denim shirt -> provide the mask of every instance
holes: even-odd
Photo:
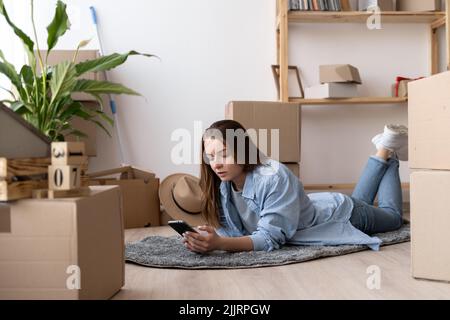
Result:
[[[251,219],[258,221],[253,233],[248,232],[245,228],[240,216],[235,207],[231,202],[231,182],[220,182],[220,205],[219,210],[221,227],[216,230],[220,236],[236,237],[249,236],[253,243],[254,251],[271,251],[280,248],[283,244],[300,245],[365,245],[374,250],[378,250],[382,240],[376,237],[371,237],[357,229],[349,222],[353,208],[353,201],[346,195],[338,193],[316,193],[307,195],[300,180],[285,166],[277,161],[270,159],[264,164],[257,167],[254,171],[247,173],[242,193],[243,198],[251,211],[259,217],[259,219]]]

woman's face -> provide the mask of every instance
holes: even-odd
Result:
[[[222,141],[215,139],[206,138],[204,141],[204,147],[207,160],[212,169],[216,174],[222,181],[232,181],[241,175],[243,171],[243,166],[235,163],[234,158],[232,152],[228,151]]]

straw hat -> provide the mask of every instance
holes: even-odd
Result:
[[[173,174],[164,179],[161,183],[159,190],[160,201],[168,215],[175,220],[183,220],[194,227],[206,224],[206,221],[201,217],[202,199],[203,194],[199,184],[199,180],[197,177],[187,174]]]

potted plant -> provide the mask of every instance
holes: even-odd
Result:
[[[53,141],[63,141],[65,136],[69,134],[82,137],[87,135],[71,127],[70,120],[76,117],[93,122],[100,127],[110,136],[106,124],[113,125],[113,120],[103,111],[101,95],[106,94],[117,94],[140,95],[137,92],[120,84],[106,81],[79,79],[83,74],[91,72],[103,72],[114,68],[124,63],[130,55],[155,56],[148,54],[143,54],[133,51],[122,54],[115,53],[79,63],[75,63],[76,56],[81,48],[87,45],[89,41],[81,41],[76,50],[75,55],[72,61],[65,61],[53,66],[47,65],[47,60],[58,40],[71,27],[66,10],[66,4],[60,0],[57,3],[53,19],[47,28],[47,50],[45,55],[41,53],[37,39],[33,13],[33,0],[31,0],[31,18],[34,34],[34,41],[13,23],[10,19],[4,5],[3,0],[0,0],[0,13],[14,32],[22,41],[28,58],[28,64],[23,66],[18,73],[14,66],[6,60],[0,49],[0,72],[10,80],[14,90],[3,89],[8,91],[11,98],[2,101]],[[90,95],[98,102],[100,107],[96,110],[88,109],[82,102],[73,100],[70,95],[75,92],[82,92]],[[39,65],[41,72],[37,71],[37,63]]]

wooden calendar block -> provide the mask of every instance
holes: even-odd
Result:
[[[52,154],[52,165],[81,165],[87,162],[87,158],[85,150],[85,146],[84,142],[53,142],[51,146]]]
[[[81,181],[80,177],[81,175],[81,171],[79,166],[61,165],[53,165],[49,167],[49,178],[48,176],[49,184],[49,190],[67,190],[76,189],[81,187]]]

